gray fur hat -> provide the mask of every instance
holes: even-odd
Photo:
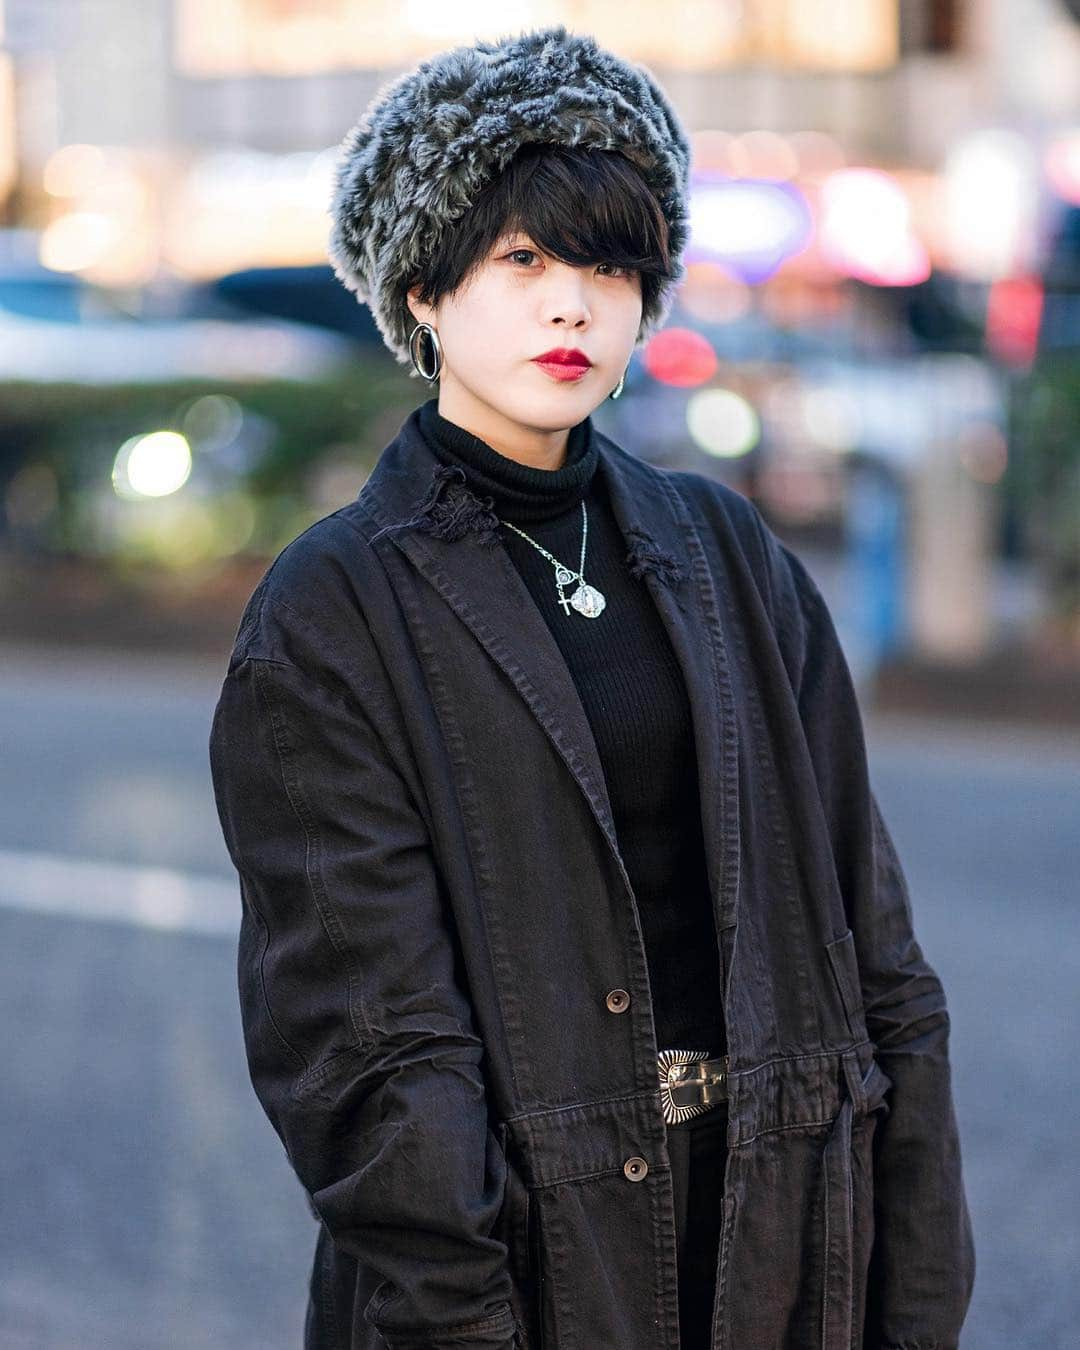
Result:
[[[337,279],[369,306],[378,329],[399,363],[411,365],[408,340],[415,323],[405,295],[427,254],[524,143],[537,142],[618,150],[636,165],[658,201],[668,226],[674,278],[665,283],[639,328],[638,343],[662,326],[671,311],[688,234],[689,141],[670,103],[645,67],[627,62],[598,46],[595,40],[559,25],[444,51],[384,85],[342,143],[334,177],[329,255]]]

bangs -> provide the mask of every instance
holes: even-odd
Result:
[[[641,283],[643,310],[647,314],[661,283],[672,278],[667,225],[658,201],[634,165],[619,152],[532,143],[519,150],[496,179],[487,184],[466,213],[445,236],[441,248],[418,280],[421,300],[436,305],[442,295],[456,291],[500,246],[511,244],[513,235],[525,235],[541,250],[575,267],[607,262],[637,273]]]
[[[666,266],[667,227],[658,204],[637,170],[619,153],[529,146],[518,154],[492,188],[489,201],[477,202],[482,254],[514,232],[526,233],[541,249],[571,265],[582,266],[605,261],[636,270]]]

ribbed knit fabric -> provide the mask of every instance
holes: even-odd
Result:
[[[438,399],[431,399],[420,408],[419,428],[441,462],[460,466],[477,496],[491,497],[497,516],[520,527],[571,570],[579,570],[582,535],[582,500],[589,515],[584,579],[603,593],[607,602],[600,616],[590,619],[559,604],[552,563],[504,523],[498,528],[505,548],[552,633],[570,671],[589,722],[603,768],[621,852],[639,909],[652,992],[658,1047],[726,1051],[715,926],[709,900],[691,712],[682,673],[645,582],[632,576],[625,562],[628,545],[615,520],[597,466],[599,452],[589,417],[570,430],[565,464],[553,471],[522,465],[438,413]]]

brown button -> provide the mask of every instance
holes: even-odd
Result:
[[[617,1013],[621,1013],[626,1011],[630,1004],[630,996],[626,990],[617,988],[610,991],[606,998],[606,1003],[608,1010]]]
[[[624,1173],[629,1180],[637,1182],[643,1180],[647,1173],[648,1169],[647,1161],[642,1157],[635,1155],[627,1159],[624,1164]]]

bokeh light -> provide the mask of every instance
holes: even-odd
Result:
[[[953,266],[966,277],[989,282],[1027,269],[1034,240],[1036,189],[1036,163],[1034,153],[1023,136],[1013,130],[986,129],[966,137],[950,149],[943,168],[943,194],[946,230]]]
[[[1075,129],[1052,139],[1046,149],[1044,160],[1045,169],[1049,182],[1059,197],[1072,204],[1080,204],[1080,129]]]
[[[742,395],[731,389],[715,388],[696,392],[688,401],[686,415],[688,431],[697,445],[708,454],[721,458],[735,458],[746,454],[758,444],[761,436],[761,424],[756,410]]]
[[[900,186],[887,174],[879,170],[859,167],[840,170],[825,179],[821,195],[820,246],[825,257],[842,273],[873,285],[912,285],[926,279],[930,272],[928,253],[912,229],[909,204]]]
[[[691,255],[696,259],[711,259],[722,263],[736,276],[751,284],[758,284],[773,274],[782,263],[805,247],[811,237],[812,221],[806,198],[794,184],[752,179],[722,179],[700,182],[691,194]]]
[[[176,431],[160,430],[131,438],[119,449],[114,462],[112,477],[114,489],[118,496],[136,498],[166,496],[176,492],[188,479],[192,466],[191,450],[187,439]]]
[[[650,375],[661,383],[678,387],[695,387],[713,378],[718,368],[717,356],[711,344],[702,334],[686,328],[670,327],[657,334],[648,342],[643,354],[643,364]]]

